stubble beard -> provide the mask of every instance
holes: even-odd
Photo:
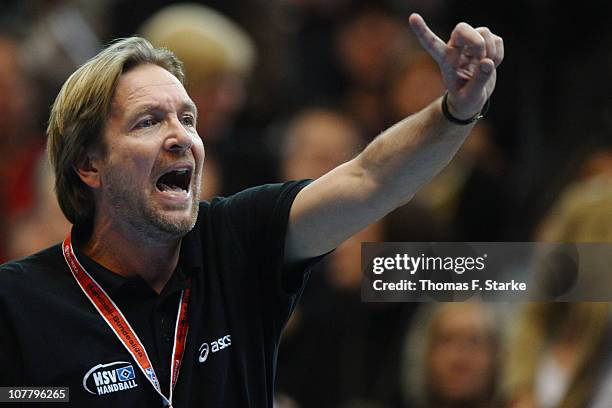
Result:
[[[128,226],[129,230],[146,241],[157,243],[175,240],[181,238],[191,231],[195,225],[199,210],[200,185],[196,182],[192,183],[191,189],[192,193],[191,213],[189,217],[182,217],[178,220],[174,220],[164,214],[164,210],[159,208],[140,191],[128,188],[129,183],[122,182],[113,174],[107,182],[108,194],[112,212],[111,217],[118,220],[123,220]]]

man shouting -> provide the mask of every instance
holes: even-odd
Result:
[[[503,41],[486,28],[473,28],[464,22],[457,25],[446,44],[431,31],[419,15],[411,15],[410,24],[423,46],[439,64],[448,92],[422,111],[400,122],[381,134],[358,156],[316,180],[255,187],[226,198],[199,203],[199,189],[204,163],[204,146],[196,131],[198,112],[183,85],[185,79],[181,63],[167,50],[153,48],[146,40],[134,37],[115,42],[68,77],[52,108],[48,129],[48,153],[55,172],[57,197],[64,214],[75,226],[63,243],[0,268],[0,386],[70,387],[70,404],[81,407],[272,407],[276,356],[281,332],[302,290],[307,272],[313,262],[356,232],[411,199],[415,192],[449,162],[477,121],[495,86],[496,68],[504,57]]]

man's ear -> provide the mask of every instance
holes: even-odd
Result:
[[[97,155],[90,152],[86,152],[79,157],[73,165],[74,170],[82,181],[91,188],[99,188],[101,184],[99,169],[100,160]]]

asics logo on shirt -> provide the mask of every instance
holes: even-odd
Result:
[[[215,353],[228,347],[232,344],[231,335],[227,335],[223,336],[212,342],[210,344],[207,342],[202,343],[199,349],[198,362],[203,363],[208,359],[209,353]]]

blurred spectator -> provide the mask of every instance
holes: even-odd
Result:
[[[345,17],[344,21],[339,27],[336,38],[337,48],[341,66],[348,77],[348,88],[345,95],[345,103],[353,116],[367,132],[368,137],[372,138],[380,132],[389,124],[385,104],[385,83],[394,66],[414,50],[414,45],[408,33],[407,26],[399,21],[396,15],[380,4],[367,4],[356,7]]]
[[[7,257],[11,259],[17,259],[39,251],[63,240],[70,230],[71,226],[61,211],[54,192],[54,174],[46,156],[42,155],[39,159],[36,168],[33,189],[34,193],[31,207],[28,211],[12,221],[9,233],[10,240],[8,244]]]
[[[604,339],[610,318],[608,303],[529,303],[522,308],[514,326],[515,333],[511,336],[504,390],[509,408],[575,408],[593,406],[588,404],[596,394],[598,381],[604,360],[609,365],[611,360],[603,358],[607,355]],[[612,366],[608,365],[605,376],[609,376]],[[607,404],[602,406],[609,406],[612,401],[608,395]]]
[[[560,195],[556,203],[550,210],[548,215],[541,223],[537,232],[537,240],[579,242],[612,242],[612,149],[607,148],[593,151],[579,168],[576,181],[568,186]]]
[[[0,38],[0,214],[0,262],[6,261],[5,249],[7,236],[6,229],[13,219],[29,207],[32,199],[32,180],[35,164],[43,148],[43,141],[41,136],[35,132],[36,128],[36,114],[32,104],[35,92],[18,59],[19,45],[16,40],[3,34]]]
[[[195,4],[176,4],[162,8],[145,21],[139,32],[157,46],[163,46],[174,52],[184,63],[187,76],[186,89],[198,108],[198,119],[197,130],[205,145],[207,156],[202,184],[203,192],[202,199],[209,199],[215,195],[231,193],[246,187],[271,180],[274,171],[258,139],[245,136],[245,130],[235,126],[235,119],[245,103],[245,85],[252,71],[256,57],[255,45],[244,30],[228,18],[211,8]]]
[[[36,191],[35,169],[44,148],[43,133],[50,104],[67,75],[99,50],[101,43],[98,36],[105,30],[104,20],[107,0],[71,1],[62,0],[22,2],[15,8],[16,16],[3,16],[20,36],[18,40],[5,35],[0,35],[0,213],[0,263],[13,258],[52,242],[44,238],[48,233],[53,236],[54,224],[33,224],[35,217],[44,216],[43,212],[48,203],[38,201],[46,195]],[[48,227],[37,235],[34,231],[42,225]],[[9,228],[18,235],[14,236],[7,232]],[[22,220],[28,224],[21,227]],[[4,253],[7,246],[9,253]]]
[[[302,110],[289,124],[282,145],[281,171],[285,180],[292,180],[304,178],[318,178],[339,165],[349,160],[365,147],[360,133],[354,122],[347,116],[331,109],[319,108],[313,108]]]
[[[355,85],[367,89],[375,89],[381,87],[385,78],[399,58],[404,57],[406,51],[409,47],[408,38],[408,31],[406,25],[399,22],[396,16],[381,5],[365,4],[355,8],[345,19],[344,23],[340,27],[337,40],[338,50],[344,68]]]
[[[113,0],[60,0],[46,1],[27,1],[30,12],[31,20],[28,24],[25,37],[20,47],[20,53],[25,66],[35,80],[40,96],[36,102],[39,108],[45,111],[41,123],[46,123],[48,109],[64,81],[75,69],[97,53],[103,45],[101,39],[105,36],[107,29],[106,11],[109,3]],[[43,124],[39,130],[45,129]]]
[[[518,315],[508,360],[505,390],[509,406],[513,408],[547,408],[610,407],[612,403],[609,387],[612,380],[612,353],[608,350],[612,337],[609,303],[535,303],[526,305]],[[537,232],[539,240],[555,242],[612,242],[612,163],[610,150],[595,151],[584,164],[579,174],[580,180],[570,185],[560,197]]]
[[[390,121],[395,122],[415,113],[424,108],[443,94],[446,89],[441,76],[437,63],[432,59],[430,55],[422,51],[416,51],[404,56],[392,71],[388,73],[388,103],[391,113]]]
[[[498,317],[488,304],[472,301],[460,303],[432,303],[425,306],[420,311],[404,345],[404,357],[402,365],[402,392],[406,406],[420,408],[474,408],[497,407],[495,396],[499,365],[500,337]]]

